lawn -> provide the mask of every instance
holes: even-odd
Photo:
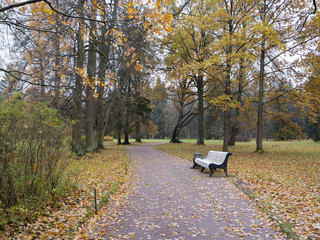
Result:
[[[305,239],[320,239],[320,144],[309,141],[292,141],[282,142],[266,141],[263,143],[265,152],[261,154],[255,152],[255,142],[238,143],[228,150],[233,154],[229,159],[228,168],[228,172],[233,182],[242,182],[241,186],[246,188],[249,193],[250,197],[254,199],[265,213],[273,220],[279,229],[287,233],[289,237],[294,238],[301,237]],[[211,141],[206,141],[204,146],[196,145],[194,139],[192,143],[188,140],[181,144],[163,144],[154,147],[185,159],[192,161],[193,153],[200,152],[205,155],[209,150],[222,151],[222,144],[219,140]],[[223,170],[218,170],[213,176],[224,176]]]
[[[61,198],[59,201],[59,206],[51,207],[49,206],[40,213],[36,222],[25,223],[21,222],[20,228],[16,224],[8,225],[4,231],[0,232],[0,239],[10,239],[14,236],[17,239],[73,239],[73,236],[78,230],[94,213],[94,189],[96,189],[97,207],[98,209],[103,206],[111,195],[116,192],[119,186],[127,175],[128,163],[128,158],[123,146],[118,146],[113,143],[107,143],[105,146],[106,148],[97,153],[89,153],[85,156],[80,158],[70,159],[70,163],[66,172],[69,180],[73,182],[74,189],[70,189],[69,195]]]

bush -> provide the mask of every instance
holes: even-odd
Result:
[[[16,95],[9,100],[0,100],[0,209],[23,209],[28,212],[34,206],[38,207],[50,201],[65,190],[66,186],[63,180],[63,173],[67,163],[66,161],[62,161],[63,149],[64,147],[63,140],[68,133],[68,127],[58,114],[56,110],[49,108],[46,104],[42,103],[32,105],[21,100],[21,96]]]
[[[237,135],[239,136],[236,136],[236,142],[249,142],[250,140],[250,138],[246,136],[241,135]]]
[[[113,137],[109,136],[105,136],[104,139],[104,141],[111,142],[113,141]]]
[[[312,132],[312,140],[315,142],[320,142],[320,118],[319,116],[318,121],[317,123],[313,123],[311,126]]]

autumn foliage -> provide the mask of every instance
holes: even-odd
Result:
[[[11,230],[22,222],[32,222],[46,206],[53,212],[60,201],[64,201],[60,216],[39,218],[36,224],[26,230],[30,235],[42,237],[48,224],[55,226],[49,232],[50,236],[59,238],[72,234],[91,213],[91,184],[102,189],[98,194],[102,199],[105,192],[110,192],[123,176],[122,167],[127,166],[122,149],[112,150],[112,155],[105,158],[96,152],[104,150],[104,140],[118,139],[118,143],[129,144],[129,137],[135,136],[137,142],[141,141],[141,136],[154,137],[162,130],[161,138],[172,136],[172,142],[179,142],[184,128],[192,125],[199,144],[204,144],[205,134],[223,139],[223,146],[217,145],[211,147],[226,151],[232,146],[235,160],[231,163],[233,174],[253,188],[258,202],[279,225],[289,223],[297,234],[312,238],[319,228],[319,200],[314,193],[319,191],[318,164],[317,151],[308,144],[309,153],[300,145],[286,145],[291,151],[284,150],[276,144],[266,147],[276,152],[259,155],[248,150],[248,145],[241,143],[235,148],[236,142],[248,142],[253,138],[257,139],[257,151],[264,152],[262,141],[265,137],[281,140],[312,138],[316,142],[320,142],[320,72],[319,14],[310,1],[248,0],[191,0],[180,1],[158,0],[107,0],[23,1],[7,0],[1,7],[0,24],[8,29],[14,55],[7,67],[0,66],[1,77],[0,124],[0,216],[0,230]],[[69,148],[63,144],[72,145],[72,156],[80,160],[71,162],[71,171],[64,150]],[[195,146],[189,146],[182,157],[191,158],[186,153],[196,152]],[[178,118],[167,124],[168,117]],[[104,138],[106,134],[113,134],[112,138]],[[66,225],[64,217],[72,219]],[[78,202],[83,208],[74,209]],[[207,151],[211,145],[200,147]],[[206,125],[213,125],[217,131],[211,129]],[[79,176],[78,186],[73,185]],[[61,197],[68,193],[70,199]],[[163,95],[159,101],[157,94]],[[75,212],[67,213],[71,208]],[[66,137],[73,140],[65,141]]]

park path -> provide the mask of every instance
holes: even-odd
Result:
[[[103,219],[100,220],[100,235],[105,239],[212,239],[280,239],[279,235],[268,227],[267,222],[260,219],[256,209],[249,200],[247,200],[231,182],[229,178],[221,177],[215,177],[209,178],[209,173],[201,173],[199,169],[190,169],[192,163],[151,147],[155,144],[144,144],[125,147],[133,163],[133,169],[134,179],[132,189],[126,198],[118,207],[116,211],[109,212],[113,215],[112,221]]]

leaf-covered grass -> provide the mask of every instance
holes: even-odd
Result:
[[[83,223],[87,221],[89,217],[94,214],[94,188],[96,188],[98,209],[108,200],[109,196],[115,192],[123,180],[128,168],[128,158],[123,146],[118,146],[112,143],[105,146],[107,148],[98,153],[88,154],[84,157],[77,159],[72,159],[67,171],[69,181],[73,181],[74,189],[70,189],[70,195],[59,200],[59,207],[49,207],[43,210],[37,220],[33,223],[22,223],[18,233],[16,228],[7,227],[6,232],[0,233],[0,237],[5,239],[14,236],[21,239],[31,239],[35,238],[46,239],[73,239],[73,235]]]
[[[232,154],[228,164],[228,172],[230,176],[235,177],[246,183],[245,185],[253,191],[252,197],[257,201],[262,209],[274,220],[279,229],[287,233],[289,237],[293,238],[297,235],[306,239],[320,239],[320,145],[310,141],[275,142],[271,141],[264,141],[264,148],[265,152],[262,154],[255,152],[255,142],[239,143],[229,149]],[[155,146],[157,148],[185,159],[192,161],[193,153],[200,152],[206,155],[209,150],[222,151],[222,142],[218,141],[208,141],[204,146],[193,144],[195,143],[170,144],[166,144]],[[215,175],[225,175],[219,169]]]

